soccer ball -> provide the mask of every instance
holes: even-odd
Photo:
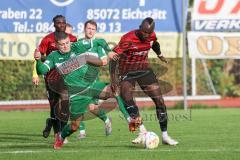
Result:
[[[159,138],[157,134],[153,132],[148,132],[144,134],[144,141],[143,139],[144,147],[147,149],[153,149],[158,147],[159,142]]]

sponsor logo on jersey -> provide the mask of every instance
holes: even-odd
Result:
[[[68,74],[73,71],[76,70],[81,67],[81,66],[77,59],[76,58],[73,58],[69,59],[70,60],[64,62],[60,64],[56,64],[57,69],[59,70],[61,74],[66,75],[64,74]]]
[[[132,54],[134,55],[143,56],[148,54],[148,51],[141,51],[139,52],[133,52]]]

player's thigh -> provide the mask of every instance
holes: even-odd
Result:
[[[70,95],[70,118],[71,120],[75,120],[79,118],[81,116],[88,111],[88,107],[91,102],[92,98],[85,96],[80,95],[76,95],[72,97]]]
[[[153,98],[154,97],[162,95],[160,87],[157,79],[156,76],[150,68],[149,73],[144,76],[137,79],[137,81],[139,85],[145,93],[149,96]]]
[[[66,86],[63,86],[59,91],[60,96],[61,100],[68,100],[69,98],[68,94],[68,90]]]
[[[106,100],[106,99],[114,97],[112,90],[110,85],[106,85],[108,86],[105,86],[99,95],[99,99]]]
[[[123,99],[124,101],[128,100],[133,99],[133,92],[135,88],[135,80],[122,80],[122,82],[121,80],[119,84],[120,90],[120,95]]]
[[[49,101],[52,101],[57,100],[61,97],[60,96],[57,91],[56,93],[56,90],[53,90],[50,86],[50,84],[46,84],[47,96]]]
[[[89,96],[96,99],[107,99],[109,95],[111,92],[109,90],[110,88],[108,87],[108,83],[100,82],[101,81],[97,81],[90,87],[89,92]]]
[[[143,89],[146,87],[151,85],[158,86],[158,81],[155,74],[153,73],[152,69],[149,69],[145,71],[148,73],[143,76],[136,79],[140,87]]]
[[[90,103],[88,109],[89,107],[89,111],[91,111],[96,110],[99,106],[99,99],[93,98]]]

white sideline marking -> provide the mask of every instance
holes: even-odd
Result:
[[[153,150],[141,149],[136,148],[137,151],[140,152],[173,152],[230,152],[228,151],[235,152],[240,152],[240,149],[214,149],[204,150],[198,149],[180,150],[170,150],[172,149],[163,150],[165,149],[161,150],[157,149]],[[80,149],[78,150],[64,150],[64,148],[61,150],[57,151],[53,149],[51,150],[40,151],[26,150],[8,151],[6,151],[0,152],[0,154],[17,154],[40,153],[53,153],[57,152],[66,153],[75,153],[80,151]],[[122,151],[116,150],[109,150],[109,148],[107,148],[106,151],[109,152],[115,153],[124,152],[133,152],[130,150],[120,150]],[[94,150],[81,150],[81,152],[91,152]]]
[[[45,146],[49,145],[53,145],[53,142],[47,142],[47,141],[44,143],[3,143],[1,144],[0,142],[0,146],[20,146],[18,145],[22,146],[25,145],[23,146],[33,145],[31,146],[40,145],[47,145]],[[100,142],[95,141],[92,141],[88,142],[83,142],[86,144],[97,144]],[[105,140],[105,143],[110,143],[108,142],[112,143],[114,142]],[[118,143],[126,143],[126,141],[118,141]],[[72,144],[71,140],[69,143],[68,141],[68,144]]]
[[[48,100],[15,100],[11,101],[0,101],[0,106],[3,105],[30,105],[45,104],[49,104]],[[216,99],[214,100],[221,99],[221,96],[219,95],[208,95],[204,96],[187,96],[187,100],[211,100]],[[184,97],[182,96],[163,96],[164,100],[167,101],[179,101],[184,100]],[[151,98],[147,97],[137,97],[135,98],[137,102],[141,102],[152,101]],[[116,101],[112,98],[111,98],[106,101],[111,102]]]

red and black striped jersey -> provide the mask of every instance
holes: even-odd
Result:
[[[38,48],[38,49],[42,55],[48,56],[52,51],[58,50],[57,45],[56,47],[54,36],[54,32],[53,32],[51,33],[50,33],[43,38]],[[46,74],[45,79],[46,83],[51,82],[55,82],[59,80],[60,80],[61,76],[60,75],[55,68],[53,69],[49,72]],[[68,34],[71,42],[76,42],[77,40],[77,38],[71,34]]]
[[[136,31],[138,30],[133,30],[123,35],[120,41],[117,46],[113,49],[113,51],[120,55],[119,66],[119,71],[120,75],[123,75],[129,72],[129,71],[144,70],[148,68],[148,54],[151,47],[152,42],[157,40],[155,32],[153,32],[143,43],[136,35]]]

